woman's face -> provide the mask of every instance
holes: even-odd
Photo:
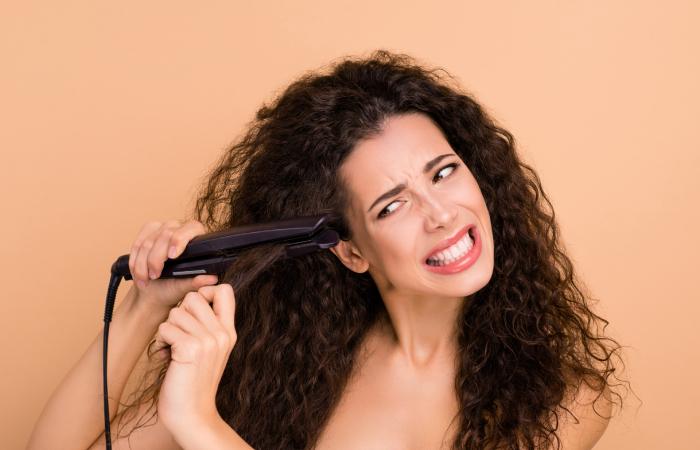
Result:
[[[458,297],[471,295],[487,284],[493,272],[493,239],[489,214],[477,182],[460,157],[456,154],[439,129],[428,116],[419,112],[389,117],[381,134],[358,143],[341,167],[340,174],[350,192],[351,209],[348,220],[354,238],[331,249],[350,269],[359,272],[369,271],[381,292],[397,291],[408,295]],[[438,245],[453,237],[462,235],[470,226],[474,227],[452,252],[441,255],[443,263],[445,256],[458,259],[449,270],[429,264],[426,259]],[[403,190],[385,194],[399,184],[406,184]]]

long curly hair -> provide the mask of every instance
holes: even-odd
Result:
[[[591,301],[561,243],[553,209],[536,172],[517,157],[513,135],[495,123],[473,97],[467,94],[444,68],[429,69],[410,56],[381,49],[365,57],[346,57],[321,70],[302,74],[269,104],[262,105],[245,133],[223,153],[202,184],[192,215],[211,231],[287,218],[333,212],[340,218],[335,225],[344,240],[353,236],[348,220],[349,194],[339,176],[339,168],[359,141],[380,134],[384,120],[398,114],[420,112],[431,118],[477,180],[490,215],[494,242],[494,271],[489,283],[464,302],[457,321],[458,361],[454,386],[459,405],[453,449],[484,449],[497,444],[509,449],[561,447],[556,431],[559,415],[572,412],[563,405],[568,393],[577,391],[583,382],[600,393],[616,385],[610,379],[618,367],[612,363],[621,348],[616,341],[601,334],[609,323],[590,309]],[[369,328],[388,313],[371,275],[348,270],[329,250],[284,260],[282,246],[268,245],[247,250],[219,279],[232,285],[236,296],[236,342],[217,390],[216,405],[223,419],[255,449],[312,449],[338,402],[358,359],[358,349]],[[154,361],[154,366],[119,415],[134,415],[136,406],[150,402],[153,419],[168,361]]]

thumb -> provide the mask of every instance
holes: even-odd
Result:
[[[208,274],[206,275],[199,275],[191,279],[191,290],[194,291],[198,290],[200,287],[208,285],[215,285],[218,281],[218,275]]]
[[[209,274],[206,274],[193,277],[159,279],[151,280],[149,284],[154,283],[161,286],[161,288],[156,287],[153,293],[165,304],[174,305],[181,301],[186,294],[193,291],[197,291],[203,286],[216,284],[219,281],[217,275]]]
[[[196,277],[176,278],[171,280],[174,291],[173,293],[177,298],[181,298],[189,292],[193,291],[197,291],[200,287],[208,285],[213,285],[217,283],[218,279],[217,275],[206,274],[204,275],[197,275]]]

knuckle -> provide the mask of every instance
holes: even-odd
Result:
[[[139,232],[139,234],[146,232],[148,230],[156,228],[160,226],[161,222],[153,220],[144,223],[144,224]]]
[[[201,342],[201,346],[203,350],[210,351],[216,350],[218,347],[218,343],[216,339],[212,336],[207,336],[202,338]]]
[[[177,246],[175,247],[179,247],[183,244],[183,239],[181,233],[177,231],[173,232],[170,237],[170,245]]]
[[[227,283],[222,283],[216,286],[216,287],[220,292],[228,297],[232,298],[236,298],[232,287],[231,284]]]
[[[198,293],[194,291],[189,291],[185,296],[182,302],[182,305],[186,307],[191,307],[200,302],[201,298],[200,298]]]
[[[177,320],[177,319],[182,313],[182,309],[179,307],[175,307],[170,310],[168,314],[168,320]]]
[[[193,359],[197,359],[201,357],[202,353],[202,349],[199,343],[195,340],[188,340],[183,345],[185,353],[189,355]]]
[[[218,345],[222,348],[226,348],[230,345],[232,338],[226,331],[222,330],[215,333],[215,338]]]
[[[203,223],[195,219],[190,219],[192,220],[188,220],[185,225],[190,226],[197,229],[201,230],[205,229]]]

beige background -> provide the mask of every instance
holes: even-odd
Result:
[[[700,69],[700,11],[695,1],[421,2],[336,1],[232,2],[126,1],[3,2],[0,17],[0,127],[2,218],[2,300],[0,304],[0,340],[3,359],[0,383],[0,449],[22,449],[49,394],[100,330],[110,265],[128,249],[140,226],[148,220],[182,217],[188,212],[197,184],[223,148],[240,134],[258,106],[300,74],[347,54],[361,54],[380,47],[407,53],[452,72],[516,138],[524,158],[536,167],[554,204],[565,241],[582,277],[600,302],[596,310],[611,322],[608,331],[626,347],[626,373],[641,402],[630,393],[623,413],[614,418],[598,449],[697,449],[700,393],[697,387],[699,290],[697,284],[699,163]],[[121,285],[118,300],[132,283]]]

